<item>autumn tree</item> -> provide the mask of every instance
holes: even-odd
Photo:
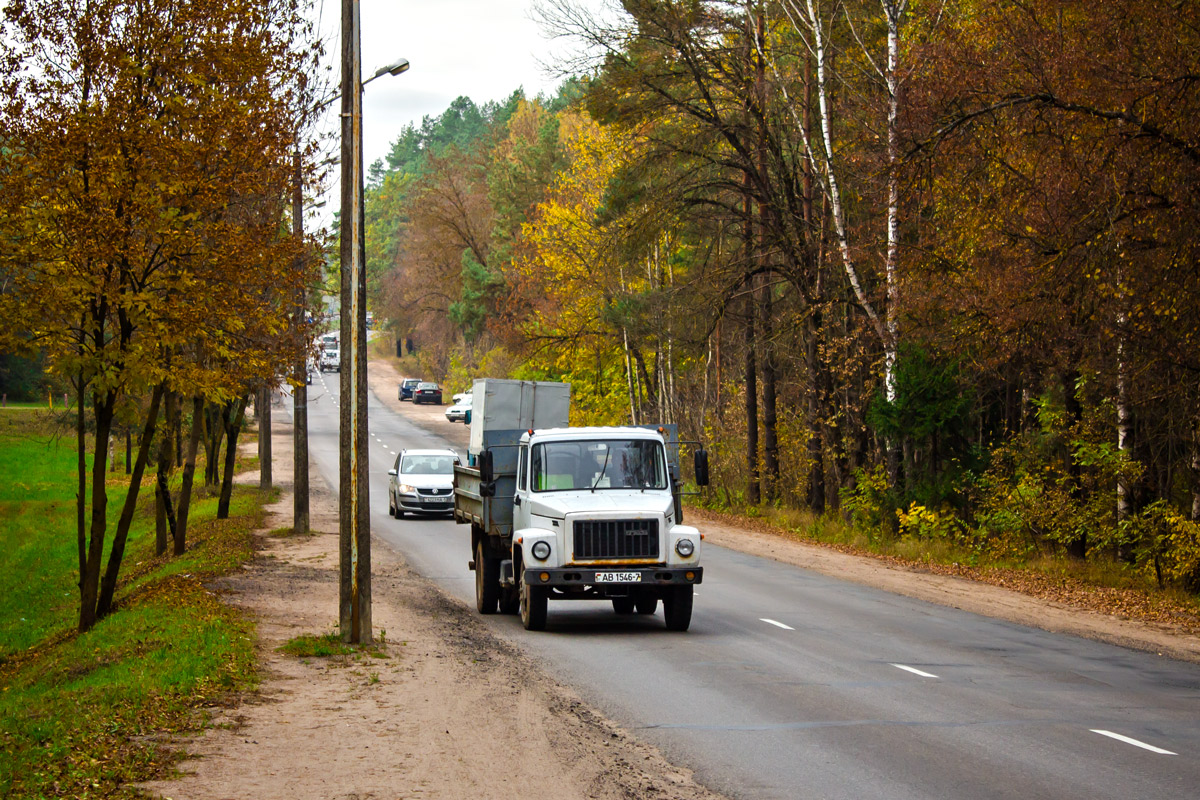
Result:
[[[163,395],[173,389],[192,395],[213,376],[180,369],[185,350],[198,344],[221,359],[262,367],[270,358],[241,351],[246,328],[282,329],[281,306],[246,291],[246,284],[286,286],[291,278],[282,267],[294,264],[293,245],[278,236],[281,199],[288,183],[293,135],[293,86],[306,58],[296,36],[303,26],[299,4],[289,2],[250,3],[201,0],[185,4],[156,0],[14,0],[4,9],[4,37],[9,46],[0,69],[3,97],[0,107],[6,133],[0,238],[6,284],[0,303],[7,336],[26,331],[48,351],[55,371],[71,377],[89,407],[94,426],[90,498],[83,482],[84,423],[80,404],[80,631],[85,631],[112,608],[117,577]],[[114,538],[108,543],[107,451],[117,410],[149,393],[137,458]],[[83,507],[90,500],[90,523],[85,530]],[[106,546],[110,551],[106,570],[101,569]]]

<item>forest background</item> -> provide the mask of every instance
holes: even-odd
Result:
[[[536,10],[547,31],[575,45],[558,94],[478,105],[466,98],[398,136],[387,159],[372,167],[366,208],[370,303],[427,374],[462,390],[478,375],[570,381],[575,423],[671,422],[713,452],[714,484],[699,501],[750,515],[797,511],[808,530],[845,522],[868,543],[904,543],[974,564],[1064,557],[1195,597],[1200,587],[1200,223],[1197,212],[1200,160],[1200,4],[1192,0],[626,0],[600,19],[572,0],[543,0]],[[78,447],[77,525],[81,631],[110,611],[139,488],[149,463],[159,520],[156,547],[183,553],[196,452],[206,449],[204,484],[225,494],[245,406],[283,380],[301,382],[314,331],[302,312],[338,274],[335,260],[320,274],[319,237],[304,236],[297,210],[322,188],[323,156],[306,129],[329,95],[317,78],[322,50],[297,3],[17,0],[4,6],[0,156],[0,389],[69,396]],[[123,437],[130,488],[110,532],[108,459]]]
[[[942,546],[968,561],[1017,562],[1048,556],[1104,564],[1163,587],[1200,591],[1200,283],[1197,192],[1200,187],[1200,10],[1195,2],[1114,0],[835,0],[708,2],[623,1],[624,15],[600,19],[567,0],[546,0],[537,11],[548,32],[572,40],[580,54],[555,97],[512,97],[480,106],[463,96],[441,115],[405,129],[369,176],[367,244],[371,304],[426,373],[460,391],[481,375],[569,381],[576,424],[673,422],[713,452],[714,483],[701,502],[746,514],[799,508],[809,520],[846,519],[864,536]]]

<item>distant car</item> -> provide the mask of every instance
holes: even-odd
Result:
[[[400,401],[413,399],[413,391],[420,382],[420,380],[415,378],[402,378],[399,384],[398,391],[398,398]]]
[[[462,462],[455,451],[448,449],[405,449],[398,454],[394,466],[389,472],[389,515],[401,519],[407,511],[416,514],[444,514],[453,512],[453,492],[454,466]]]
[[[431,382],[419,382],[416,386],[412,393],[413,404],[428,403],[442,404],[442,391],[438,384]]]
[[[461,403],[465,399],[469,401],[472,397],[472,392],[464,392],[452,395],[452,403],[457,404]]]
[[[323,372],[329,371],[340,372],[340,352],[336,345],[331,347],[327,346],[322,353],[320,359],[320,371]]]
[[[448,421],[453,422],[465,422],[467,414],[471,409],[472,405],[472,398],[470,394],[464,395],[455,395],[456,400],[455,404],[446,409],[445,415]]]

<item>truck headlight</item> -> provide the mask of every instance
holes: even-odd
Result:
[[[534,557],[540,560],[545,560],[549,557],[551,550],[550,545],[544,541],[536,541],[531,548],[531,552]]]
[[[676,552],[682,557],[686,558],[691,556],[695,550],[695,546],[692,539],[682,538],[677,541],[675,548]]]

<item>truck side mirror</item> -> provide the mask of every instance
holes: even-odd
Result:
[[[493,483],[494,479],[493,454],[488,448],[477,455],[477,464],[479,469],[481,484],[488,484]]]
[[[698,486],[707,486],[709,483],[709,468],[707,451],[703,449],[698,449],[694,455],[694,467],[695,479]]]

